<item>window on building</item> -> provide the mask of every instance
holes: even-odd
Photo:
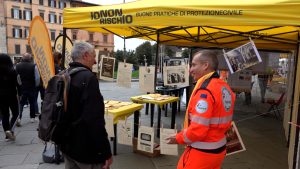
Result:
[[[15,44],[15,54],[20,54],[21,53],[20,49],[20,45],[19,44]]]
[[[58,4],[60,9],[64,9],[66,7],[66,3],[63,1],[59,1],[59,3]]]
[[[54,41],[56,37],[55,32],[55,30],[50,30],[50,35],[51,41]]]
[[[31,49],[29,45],[26,45],[26,52],[28,53],[32,53],[31,50]]]
[[[89,41],[92,42],[94,41],[94,34],[93,33],[89,33]]]
[[[56,15],[54,13],[50,13],[49,16],[49,23],[56,23]]]
[[[41,11],[40,10],[39,15],[43,20],[45,20],[44,17],[44,13],[45,12]]]
[[[23,12],[23,16],[25,20],[32,20],[32,11],[30,10],[24,10]]]
[[[22,38],[22,29],[18,28],[20,27],[15,27],[12,29],[13,37],[16,38]]]
[[[48,0],[48,6],[54,8],[56,7],[56,1],[54,0]]]
[[[63,16],[61,15],[59,15],[59,24],[63,24]]]
[[[29,28],[27,27],[26,26],[24,30],[25,36],[23,37],[28,38],[29,36]]]
[[[33,2],[30,0],[23,0],[24,3],[28,3],[31,4]]]
[[[44,0],[39,0],[39,5],[44,5]]]
[[[11,11],[11,17],[15,19],[21,19],[22,17],[22,13],[20,9],[18,8],[12,8]]]
[[[109,35],[105,34],[103,36],[103,42],[106,43],[108,42],[108,36]]]
[[[75,32],[72,32],[72,39],[75,40],[77,39],[77,31],[73,31]]]

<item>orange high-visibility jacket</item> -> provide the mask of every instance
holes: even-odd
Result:
[[[230,88],[227,83],[222,80],[218,78],[218,74],[215,72],[212,76],[201,83],[197,86],[195,86],[195,91],[191,97],[188,108],[188,114],[189,122],[188,127],[176,135],[176,139],[179,144],[186,144],[192,147],[200,149],[217,149],[224,146],[226,144],[226,140],[225,133],[230,127],[233,115],[233,111],[235,99],[235,95]]]

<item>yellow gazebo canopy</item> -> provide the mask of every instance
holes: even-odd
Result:
[[[106,33],[112,33],[126,39],[129,38],[140,38],[148,40],[152,40],[171,45],[186,46],[219,47],[236,47],[249,41],[249,37],[253,40],[258,48],[265,49],[269,49],[292,50],[297,48],[300,22],[300,0],[232,0],[228,1],[220,0],[210,0],[206,1],[198,0],[142,0],[134,2],[107,6],[99,6],[75,8],[64,8],[64,20],[63,27],[69,29],[78,29]]]

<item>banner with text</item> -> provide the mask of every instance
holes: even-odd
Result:
[[[40,16],[35,16],[32,21],[30,27],[30,34],[28,40],[28,44],[29,42],[34,58],[34,59],[37,65],[45,88],[47,87],[48,82],[50,78],[54,76],[55,72],[54,65],[54,61],[52,53],[52,49],[48,32],[48,30],[43,20]]]

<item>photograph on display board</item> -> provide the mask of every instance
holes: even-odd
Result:
[[[100,79],[105,80],[113,81],[114,75],[115,58],[110,57],[102,56],[101,61],[100,75]]]
[[[262,60],[253,42],[252,41],[232,50],[226,53],[224,53],[224,56],[228,66],[231,73],[234,73],[242,70],[259,63],[263,61]]]
[[[154,91],[154,75],[155,71],[154,73],[155,67],[153,66],[147,66],[149,67],[140,66],[139,69],[139,85],[140,91],[147,93],[148,92],[153,93]]]
[[[164,70],[163,74],[164,78],[164,85],[167,86],[188,86],[189,84],[189,78],[188,65],[183,65],[179,66],[165,66],[163,70]]]
[[[154,129],[151,127],[141,126],[139,127],[138,136],[138,144],[137,149],[143,151],[151,153],[153,153],[154,147]]]
[[[227,131],[226,136],[227,141],[226,148],[227,154],[225,155],[230,155],[241,152],[246,150],[245,146],[238,131],[236,126],[234,122],[232,122],[230,129]]]
[[[118,86],[130,88],[131,86],[132,72],[133,64],[126,63],[122,62],[119,62],[118,65],[117,83]]]

